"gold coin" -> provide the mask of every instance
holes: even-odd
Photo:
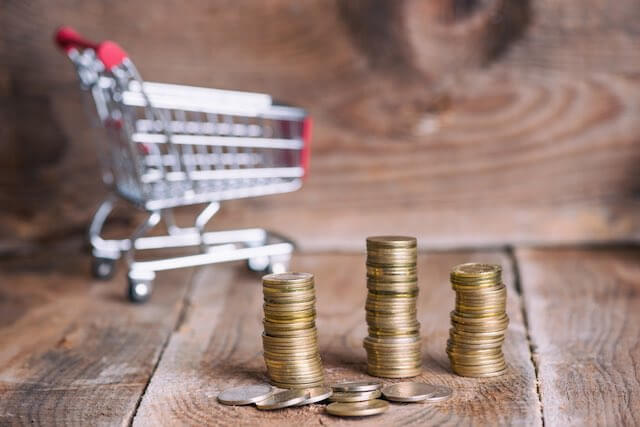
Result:
[[[285,272],[287,273],[269,274],[262,277],[263,282],[270,284],[276,285],[283,284],[290,284],[307,283],[313,280],[314,276],[310,273],[298,272]]]
[[[382,235],[380,236],[373,236],[367,237],[366,241],[368,248],[371,244],[371,246],[380,247],[380,246],[387,247],[417,247],[417,241],[415,237],[394,235]]]
[[[307,381],[289,382],[281,382],[271,379],[270,378],[270,383],[274,386],[285,389],[307,389],[322,386],[324,383],[324,379],[312,381],[311,382]]]
[[[456,374],[461,376],[470,377],[480,378],[489,377],[501,376],[507,372],[507,371],[506,367],[505,369],[497,371],[490,372],[478,373],[477,372],[471,373],[463,371],[459,371],[455,369],[453,369]]]
[[[331,401],[336,402],[357,402],[371,400],[376,399],[381,396],[380,390],[376,390],[355,392],[334,392],[330,398]]]
[[[501,274],[502,270],[500,266],[495,264],[475,263],[466,263],[455,266],[452,271],[450,275],[457,277],[471,278],[482,277],[492,277]]]
[[[328,405],[326,411],[330,414],[336,416],[350,417],[351,416],[357,416],[357,417],[374,415],[384,413],[389,407],[388,402],[378,399],[361,402],[348,403],[344,402],[335,402]]]
[[[353,381],[349,382],[344,382],[332,384],[333,391],[350,392],[360,392],[378,390],[382,387],[382,383],[378,381]]]
[[[380,370],[368,366],[367,371],[370,375],[378,377],[387,378],[408,378],[417,376],[422,373],[422,368],[409,369],[405,370]]]

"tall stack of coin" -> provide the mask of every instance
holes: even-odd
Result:
[[[315,325],[315,296],[313,275],[308,273],[283,273],[263,276],[264,310],[264,330],[263,337],[264,356],[268,375],[272,384],[282,388],[308,388],[321,385],[324,381],[324,374],[317,344],[317,333]]]
[[[447,345],[447,350],[453,371],[458,375],[472,377],[487,377],[501,375],[507,370],[502,351],[502,345],[508,324],[508,318],[506,312],[506,288],[501,279],[501,267],[496,265],[469,263],[456,266],[452,271],[450,277],[452,286],[456,293],[455,310],[451,312],[452,327]]]
[[[368,366],[368,373],[374,376],[392,378],[401,378],[417,376],[421,373],[421,342],[419,332],[420,324],[417,319],[416,302],[418,293],[417,272],[417,244],[415,238],[399,236],[377,236],[367,238],[367,282],[368,294],[366,304],[366,318],[368,325],[369,335],[364,340],[364,346],[367,352]]]

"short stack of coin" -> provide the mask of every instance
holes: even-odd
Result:
[[[358,416],[366,416],[379,414],[384,412],[390,407],[387,402],[380,400],[382,383],[375,381],[358,381],[356,382],[344,382],[332,385],[333,393],[329,399],[332,403],[327,406],[327,412],[332,415],[345,417]]]
[[[453,371],[458,375],[470,377],[487,377],[501,375],[507,370],[502,351],[502,345],[508,324],[508,318],[506,312],[506,288],[501,279],[501,267],[497,265],[469,263],[456,266],[452,271],[450,277],[452,286],[456,294],[455,310],[451,312],[452,327],[447,345],[447,350]]]
[[[399,236],[378,236],[367,238],[367,282],[368,294],[365,308],[369,334],[364,340],[364,346],[367,352],[367,370],[370,375],[391,378],[403,378],[416,376],[421,373],[421,342],[419,332],[420,324],[417,319],[416,303],[418,294],[417,271],[417,243],[415,238]]]
[[[313,275],[308,273],[283,273],[263,276],[264,310],[264,327],[263,340],[264,356],[268,375],[272,384],[282,388],[310,388],[324,384],[324,374],[321,359],[318,352],[317,335],[315,324],[315,296]]]

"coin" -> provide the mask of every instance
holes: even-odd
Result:
[[[371,400],[376,399],[381,396],[380,390],[372,390],[370,391],[348,392],[349,391],[339,392],[334,392],[330,398],[331,401],[336,402],[357,402]]]
[[[379,399],[369,400],[370,401],[348,403],[342,402],[335,402],[328,405],[326,409],[327,413],[336,416],[341,416],[345,417],[354,416],[369,416],[384,413],[389,407],[388,402]]]
[[[264,284],[271,285],[282,285],[289,286],[297,284],[307,284],[313,280],[313,275],[309,273],[299,272],[285,272],[287,273],[271,274],[265,275],[262,279]]]
[[[382,387],[382,383],[378,381],[355,381],[351,382],[344,382],[332,384],[333,391],[352,392],[360,392],[378,390]]]
[[[305,405],[319,402],[325,400],[331,396],[333,392],[331,387],[321,386],[319,387],[315,387],[303,390],[309,394],[309,397],[305,400],[296,406],[301,406]]]
[[[433,396],[442,396],[446,395],[446,390],[449,390],[449,395],[451,394],[451,390],[442,386],[435,386],[430,384],[415,382],[405,382],[386,386],[381,390],[385,398],[392,401],[405,402],[420,402],[429,399]]]
[[[273,388],[267,384],[257,384],[251,385],[240,386],[224,390],[218,396],[218,401],[223,404],[228,405],[247,405],[262,401],[269,397],[273,394]]]
[[[272,395],[266,399],[256,403],[256,407],[261,410],[270,410],[279,409],[296,405],[304,401],[310,397],[309,392],[303,389],[292,389],[281,391]]]

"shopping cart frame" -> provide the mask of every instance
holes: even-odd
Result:
[[[110,191],[96,211],[89,226],[88,237],[92,253],[92,271],[95,277],[105,279],[113,277],[117,260],[123,257],[128,267],[127,294],[132,302],[144,302],[151,296],[156,272],[245,259],[250,270],[261,272],[287,272],[295,243],[282,235],[259,228],[207,232],[205,228],[224,200],[294,191],[300,187],[308,166],[311,123],[303,109],[272,104],[268,95],[144,82],[126,53],[114,42],[95,43],[87,40],[69,27],[62,27],[56,32],[55,41],[74,64],[80,81],[81,88],[91,93],[102,125],[116,137],[117,152],[122,163],[134,165],[130,169],[113,162],[103,147],[99,149],[104,181]],[[214,98],[224,100],[228,116],[265,117],[287,123],[289,133],[300,124],[300,132],[293,138],[248,137],[231,139],[207,135],[175,134],[173,128],[181,124],[161,112],[157,106],[167,102],[165,94],[186,92],[196,98],[182,98],[183,103],[200,109],[209,107],[201,102],[202,93]],[[252,162],[246,167],[222,165],[222,169],[196,170],[195,159],[207,159],[213,156],[208,148],[195,152],[201,142],[222,145],[218,140],[231,141],[233,146],[249,146],[250,153],[237,153],[237,147],[230,153],[217,152],[217,159],[243,156],[248,159],[261,158],[253,150],[289,150],[286,158],[294,164],[284,167],[257,167]],[[106,239],[101,236],[104,225],[115,206],[121,199],[147,213],[146,218],[127,239]],[[143,107],[148,120],[137,120],[162,129],[157,132],[135,132],[125,129],[127,122],[125,107]],[[199,253],[148,260],[138,260],[136,254],[141,251],[187,247],[197,248]],[[187,205],[203,205],[192,227],[178,227],[172,209]],[[145,142],[164,143],[167,151],[154,155],[138,152],[140,147],[148,150]],[[166,234],[147,236],[161,222],[165,222]],[[190,152],[185,152],[190,145],[180,145],[180,138],[195,142]],[[155,169],[148,166],[148,160],[155,158],[161,165]],[[205,191],[194,191],[203,183],[214,187]],[[122,88],[115,96],[111,91],[113,87]],[[255,130],[256,126],[247,124],[246,128]],[[149,183],[153,184],[154,193],[149,190]],[[159,187],[163,196],[157,197]],[[206,178],[196,182],[201,175]]]

